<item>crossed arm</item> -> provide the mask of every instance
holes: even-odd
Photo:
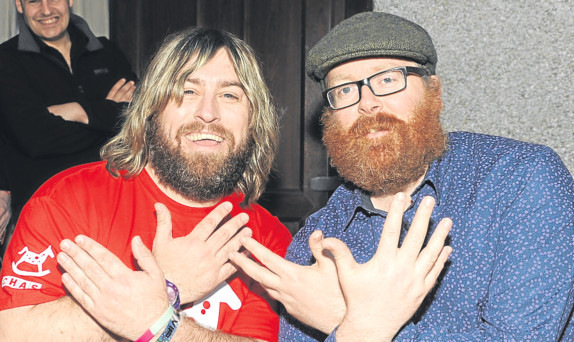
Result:
[[[62,104],[54,105],[48,107],[48,111],[54,115],[62,118],[67,121],[72,121],[87,124],[89,123],[88,115],[82,106],[76,102],[71,102]],[[135,83],[132,81],[127,81],[123,78],[116,82],[107,94],[106,99],[117,103],[122,102],[130,102],[134,91],[135,91]]]
[[[131,250],[142,271],[134,271],[125,266],[121,260],[95,241],[85,236],[78,236],[75,241],[65,240],[61,242],[62,252],[58,254],[58,261],[65,271],[61,279],[71,295],[52,302],[0,311],[0,340],[14,340],[23,339],[49,341],[73,340],[92,341],[136,340],[160,317],[169,305],[166,291],[164,273],[160,265],[169,265],[164,272],[170,275],[179,288],[184,303],[195,301],[237,270],[228,261],[227,256],[231,250],[240,248],[240,239],[251,234],[251,230],[243,228],[249,217],[245,214],[237,215],[216,229],[231,210],[231,204],[226,202],[218,206],[200,222],[189,235],[172,239],[169,211],[162,204],[156,204],[158,227],[153,247],[158,260],[137,236],[131,241]],[[201,327],[189,319],[183,319],[172,341],[206,340],[217,341],[252,341],[247,338],[215,332]],[[192,272],[202,263],[209,261],[209,266],[195,273],[193,282],[188,283],[187,272]]]
[[[230,259],[264,287],[273,298],[282,302],[288,312],[303,323],[329,334],[337,327],[336,338],[340,341],[390,341],[415,312],[428,292],[432,289],[451,251],[444,243],[452,225],[451,219],[445,219],[440,222],[426,247],[421,252],[435,200],[429,197],[423,200],[402,246],[398,247],[403,212],[407,202],[403,193],[393,198],[377,251],[371,260],[364,264],[358,264],[345,244],[336,238],[324,238],[318,230],[309,237],[309,244],[316,263],[310,266],[301,266],[287,261],[273,253],[252,239],[247,238],[241,239],[244,245],[266,268],[238,253],[232,252]]]

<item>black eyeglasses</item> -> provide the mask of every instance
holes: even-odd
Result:
[[[399,92],[406,88],[407,84],[407,74],[414,74],[420,76],[429,76],[430,74],[426,69],[417,67],[407,66],[401,66],[379,72],[367,78],[358,81],[345,83],[328,89],[322,93],[331,108],[335,110],[342,109],[353,105],[357,103],[361,100],[361,89],[363,85],[367,85],[374,95],[379,96],[384,96]]]

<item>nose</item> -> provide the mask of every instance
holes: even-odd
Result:
[[[50,1],[46,0],[42,0],[41,3],[41,11],[43,15],[47,15],[51,14],[51,8],[48,2]]]
[[[372,91],[370,87],[366,85],[361,85],[361,97],[358,108],[360,113],[363,114],[370,115],[375,114],[383,109],[382,97],[376,96]]]
[[[196,110],[195,117],[196,119],[205,123],[212,123],[217,121],[220,119],[219,108],[217,101],[215,96],[205,96],[200,102]]]

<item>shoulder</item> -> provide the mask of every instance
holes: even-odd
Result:
[[[115,55],[121,55],[123,59],[124,55],[120,48],[112,41],[107,38],[102,36],[103,37],[97,37],[97,41],[98,41],[102,47],[92,52],[99,52],[105,54],[117,56]]]
[[[18,37],[20,36],[16,36],[0,44],[0,57],[4,60],[11,57],[18,55],[20,53],[18,50]]]
[[[495,156],[512,155],[518,158],[534,154],[554,154],[551,148],[543,145],[521,141],[509,138],[484,134],[465,132],[453,132],[448,134],[449,148],[449,152],[460,153],[460,152],[471,153],[474,155],[489,156]]]
[[[88,192],[95,190],[97,184],[106,179],[113,180],[114,178],[107,172],[105,160],[96,162],[78,165],[65,170],[53,176],[40,187],[33,197],[45,197],[60,196],[64,192],[68,192],[79,193],[83,191]]]
[[[326,235],[336,235],[335,231],[346,225],[352,215],[361,203],[361,196],[359,190],[353,188],[351,185],[343,184],[338,187],[323,207],[308,217],[305,223],[305,229],[309,235],[315,230],[319,229],[323,230]]]
[[[19,35],[17,35],[0,44],[0,51],[6,51],[17,50]]]
[[[450,187],[454,192],[467,187],[479,187],[483,194],[489,192],[500,198],[506,196],[509,201],[513,201],[516,197],[521,196],[532,201],[545,201],[551,197],[552,201],[571,202],[573,197],[574,183],[572,176],[556,152],[547,146],[506,138],[472,133],[461,132],[449,134],[449,149],[443,158],[436,163],[445,185]]]
[[[521,141],[503,137],[481,134],[464,132],[455,132],[449,134],[448,150],[439,162],[449,166],[452,168],[463,168],[468,171],[473,170],[481,170],[481,172],[487,172],[491,170],[503,171],[505,169],[508,171],[518,171],[527,169],[540,167],[540,165],[545,165],[553,169],[559,169],[561,174],[568,171],[558,155],[549,147],[543,145]]]

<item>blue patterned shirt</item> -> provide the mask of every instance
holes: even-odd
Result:
[[[412,194],[413,204],[404,214],[403,239],[422,197],[429,195],[436,199],[436,206],[431,219],[431,233],[442,218],[449,217],[453,220],[449,243],[453,248],[450,260],[434,288],[413,317],[396,336],[395,341],[574,341],[574,331],[571,314],[574,303],[574,180],[557,154],[547,147],[498,137],[463,132],[449,133],[449,146],[444,155],[432,163],[422,183]],[[368,196],[345,186],[340,186],[330,199],[326,206],[308,218],[305,226],[296,235],[285,258],[306,266],[313,262],[307,239],[314,230],[322,230],[327,237],[337,237],[348,245],[357,261],[363,263],[371,259],[377,248],[386,213],[374,208]],[[280,341],[323,341],[327,336],[298,322],[282,311],[280,331]],[[332,333],[327,340],[336,341]]]

